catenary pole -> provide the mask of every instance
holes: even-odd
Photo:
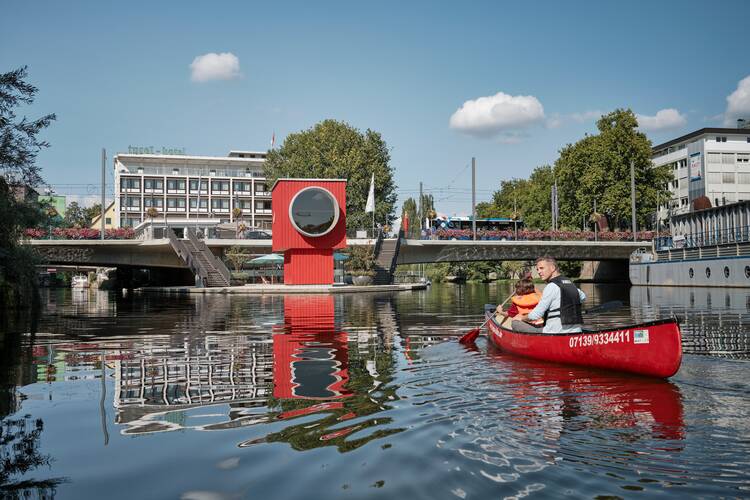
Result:
[[[420,226],[420,232],[419,236],[421,239],[422,230],[424,227],[424,223],[423,216],[424,218],[423,195],[423,184],[420,180],[419,187],[419,195],[418,214],[417,218],[418,218]]]
[[[105,190],[106,188],[106,150],[102,147],[101,170],[101,202],[100,225],[100,239],[103,240],[105,239],[105,228],[106,196]]]
[[[630,162],[631,190],[631,204],[632,220],[632,224],[633,240],[636,241],[637,239],[636,214],[636,205],[635,184],[634,163],[632,159]]]
[[[473,240],[476,240],[476,196],[475,191],[476,169],[476,164],[475,157],[472,157],[472,228]]]

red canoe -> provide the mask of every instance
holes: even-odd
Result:
[[[547,361],[620,371],[665,378],[674,375],[680,367],[682,356],[681,335],[678,321],[673,318],[634,325],[601,330],[570,334],[542,334],[515,332],[501,327],[493,317],[488,323],[490,341],[503,351],[520,356]]]

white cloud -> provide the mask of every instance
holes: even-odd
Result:
[[[543,122],[545,118],[543,106],[535,96],[512,96],[499,91],[495,96],[480,97],[474,100],[467,100],[450,118],[450,127],[469,135],[486,138],[500,136],[502,142],[518,142],[519,138],[515,131]]]
[[[601,116],[606,114],[599,110],[592,110],[579,113],[571,113],[570,118],[579,123],[587,122],[593,120],[598,120]]]
[[[212,80],[226,80],[238,78],[240,75],[239,59],[233,54],[228,52],[219,54],[213,53],[204,54],[196,57],[190,65],[191,73],[191,80],[197,82],[204,82]]]
[[[687,123],[687,118],[677,110],[673,108],[659,110],[654,116],[636,114],[640,130],[645,131],[659,131],[670,130],[684,127]]]
[[[724,126],[733,128],[737,126],[736,120],[739,118],[750,119],[750,76],[747,76],[739,82],[736,90],[727,97],[727,108],[724,114]]]

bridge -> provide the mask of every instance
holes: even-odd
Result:
[[[526,241],[415,240],[405,238],[401,243],[397,264],[407,264],[448,262],[532,260],[541,255],[550,255],[559,260],[606,261],[627,261],[631,253],[638,248],[650,248],[651,243],[647,241]],[[187,265],[176,253],[167,238],[150,240],[28,240],[27,243],[37,249],[48,265],[75,265],[84,266],[185,269]],[[205,239],[205,243],[214,254],[221,257],[230,247],[240,247],[252,254],[266,254],[271,252],[271,240],[221,239]],[[373,239],[348,239],[348,245],[374,245]]]

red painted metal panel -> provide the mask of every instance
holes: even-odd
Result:
[[[272,227],[272,246],[274,252],[282,252],[288,249],[337,249],[346,247],[346,181],[340,180],[285,179],[277,181],[273,188],[272,195],[273,218]],[[320,187],[328,190],[335,198],[339,206],[339,219],[336,227],[327,234],[319,237],[310,237],[300,234],[294,227],[289,219],[289,205],[294,196],[302,189],[313,186]]]
[[[306,284],[333,284],[334,272],[333,249],[291,249],[284,252],[284,280],[285,284],[295,285]]]

